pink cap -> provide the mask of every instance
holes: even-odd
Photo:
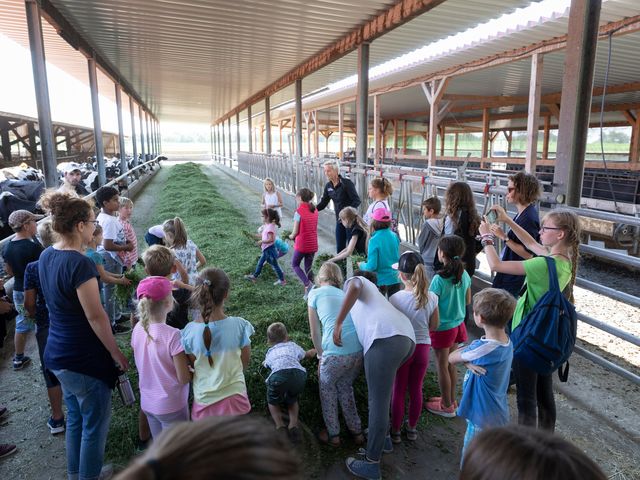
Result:
[[[373,220],[384,222],[388,222],[391,221],[392,216],[390,211],[385,208],[380,208],[373,211],[372,216]]]
[[[172,283],[167,278],[159,276],[150,276],[141,280],[137,288],[137,298],[140,299],[145,297],[155,301],[158,301],[163,299],[170,295],[172,290]]]

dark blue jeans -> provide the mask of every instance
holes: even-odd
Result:
[[[261,272],[265,262],[269,264],[273,269],[278,277],[279,280],[284,280],[284,275],[278,263],[277,256],[277,252],[274,244],[262,251],[262,254],[259,260],[254,273],[254,277],[258,277]]]
[[[335,232],[336,244],[336,249],[337,253],[338,253],[345,249],[347,245],[351,238],[351,229],[345,228],[343,224],[337,219]]]

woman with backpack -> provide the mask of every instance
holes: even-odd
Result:
[[[538,256],[524,261],[504,261],[499,258],[494,247],[494,237],[488,222],[482,222],[479,229],[485,254],[492,271],[513,275],[525,275],[526,293],[518,300],[511,327],[512,333],[516,330],[540,298],[550,290],[549,273],[545,256],[553,257],[556,268],[559,287],[565,294],[569,293],[569,300],[573,301],[572,290],[576,276],[580,235],[580,221],[578,216],[571,211],[559,209],[549,212],[543,219],[540,231],[540,243],[536,242],[528,233],[506,214],[505,210],[499,206],[492,206],[492,210],[496,211],[498,221],[506,223],[522,243],[527,250]],[[552,383],[552,374],[546,375],[539,374],[524,361],[514,358],[513,367],[516,376],[518,419],[518,423],[553,431],[555,427],[556,411]]]

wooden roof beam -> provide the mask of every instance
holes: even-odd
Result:
[[[392,6],[364,24],[355,28],[332,44],[317,53],[267,86],[215,121],[215,124],[221,123],[241,111],[272,94],[315,72],[347,54],[357,49],[358,45],[372,41],[443,3],[446,0],[401,0]]]

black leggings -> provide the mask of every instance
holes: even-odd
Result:
[[[513,362],[513,369],[516,379],[517,396],[518,418],[518,423],[522,425],[536,427],[553,432],[555,427],[556,415],[556,409],[553,391],[552,374],[548,375],[541,375],[527,367],[520,362],[514,359]]]

